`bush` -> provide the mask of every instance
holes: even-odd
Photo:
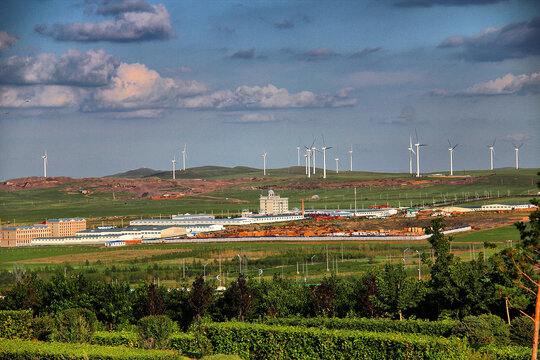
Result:
[[[120,347],[106,347],[84,344],[71,344],[55,343],[37,342],[14,340],[2,340],[0,343],[0,360],[33,360],[37,359],[58,360],[63,360],[67,359],[74,360],[169,360],[189,360],[170,351],[131,349]]]
[[[229,322],[204,324],[200,331],[209,339],[214,353],[235,354],[245,359],[257,359],[266,358],[277,359],[389,359],[447,359],[460,360],[469,358],[470,352],[465,342],[458,339],[450,339],[430,337],[422,335],[365,332],[345,330],[326,330],[307,328],[275,326]]]
[[[173,350],[177,350],[184,354],[189,355],[198,354],[202,354],[204,349],[200,344],[200,340],[193,334],[179,333],[171,336],[170,339],[169,348]],[[206,341],[207,343],[207,338],[204,338]]]
[[[60,341],[73,343],[82,342],[88,342],[95,331],[97,327],[97,319],[95,314],[90,310],[83,308],[73,308],[64,310],[56,314],[56,333],[55,338]]]
[[[50,341],[54,338],[55,330],[55,322],[53,317],[49,316],[44,316],[42,317],[37,317],[33,319],[32,323],[32,327],[33,337],[41,341]]]
[[[458,324],[454,330],[454,335],[461,337],[466,337],[471,345],[475,347],[488,345],[492,344],[497,345],[507,345],[509,341],[509,327],[500,317],[493,315],[482,315],[478,316],[470,316],[466,317]]]
[[[534,324],[532,320],[527,317],[523,315],[523,316],[516,318],[511,321],[510,330],[510,336],[512,344],[517,345],[531,347],[533,342]]]
[[[148,349],[162,349],[167,347],[170,335],[178,330],[177,325],[167,315],[154,315],[141,318],[138,322],[138,330],[139,340],[142,347]]]
[[[532,349],[524,347],[516,346],[509,346],[503,347],[491,345],[478,349],[478,353],[481,355],[484,355],[483,359],[510,360],[530,360],[532,353]]]
[[[125,331],[115,332],[108,332],[101,331],[94,333],[90,341],[91,345],[92,344],[104,346],[122,346],[131,348],[135,348],[139,347],[139,341],[138,334],[134,332]]]
[[[292,318],[278,318],[265,320],[265,323],[269,325],[275,325],[294,326],[311,327],[341,330],[355,330],[375,332],[407,333],[422,334],[432,336],[439,336],[448,337],[452,335],[454,328],[458,325],[458,321],[448,320],[437,321],[407,320],[399,321],[387,319],[349,318],[342,319],[338,318],[324,318],[320,317],[314,318],[307,318],[296,317]]]
[[[30,339],[32,336],[32,313],[30,310],[16,311],[5,310],[0,312],[0,338],[17,339]]]

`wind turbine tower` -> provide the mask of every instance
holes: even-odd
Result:
[[[351,143],[351,147],[349,151],[350,157],[350,172],[354,171],[353,170],[353,146]]]
[[[456,145],[452,147],[452,146],[449,139],[448,141],[449,145],[449,149],[448,149],[450,153],[450,176],[453,176],[453,150],[460,144],[456,144]]]
[[[494,145],[496,141],[496,138],[495,138],[491,146],[488,146],[488,147],[490,151],[490,170],[493,170],[493,161],[494,149]]]
[[[182,152],[183,158],[183,171],[187,170],[186,169],[186,166],[187,152],[186,153],[187,144],[185,144],[184,149]]]
[[[420,168],[419,147],[424,146],[428,146],[425,144],[420,144],[418,140],[418,135],[416,130],[415,128],[416,138],[416,143],[414,144],[416,148],[416,177],[420,177]]]
[[[316,158],[315,154],[317,150],[317,148],[313,146],[312,147],[311,149],[313,161],[313,173],[315,176],[316,172]]]
[[[326,179],[326,150],[333,148],[331,147],[326,147],[325,141],[323,136],[323,147],[321,148],[323,153],[323,178]]]
[[[266,163],[267,153],[266,151],[262,154],[263,160],[263,175],[266,175]]]
[[[518,169],[519,169],[519,150],[523,145],[523,143],[522,143],[518,146],[517,147],[514,143],[515,157],[515,168]]]
[[[176,163],[176,159],[174,158],[173,157],[172,164],[172,179],[175,179],[175,173],[176,169],[175,167]]]
[[[300,166],[300,148],[301,147],[297,146],[297,166]]]
[[[311,174],[311,149],[308,148],[306,151],[307,167],[306,166],[307,173],[307,177],[310,178]]]
[[[339,158],[335,158],[336,164],[336,174],[340,173],[339,172]]]
[[[409,172],[411,176],[413,173],[413,154],[415,154],[412,143],[412,136],[410,136],[410,142],[408,150],[409,152]]]
[[[46,179],[47,175],[47,164],[48,158],[46,150],[45,153],[42,157],[44,164],[44,176]]]

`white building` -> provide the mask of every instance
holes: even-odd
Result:
[[[279,195],[275,194],[273,190],[269,190],[267,196],[260,196],[260,209],[259,213],[263,215],[274,215],[285,214],[289,212],[288,207],[288,198],[281,198]]]

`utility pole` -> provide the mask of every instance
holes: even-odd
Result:
[[[329,260],[328,249],[328,245],[326,245],[326,258],[327,268],[326,270],[328,273],[329,269]]]

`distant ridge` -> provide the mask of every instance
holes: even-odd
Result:
[[[237,166],[232,168],[228,167],[214,166],[202,166],[185,169],[185,171],[181,170],[176,170],[176,179],[205,179],[229,177],[250,177],[257,176],[261,170],[254,168],[242,166]],[[171,179],[171,171],[155,170],[148,168],[141,168],[111,175],[105,177],[130,178],[140,178],[157,177],[163,179]]]
[[[156,173],[160,173],[161,171],[156,170],[149,168],[144,167],[132,170],[131,170],[124,172],[106,176],[104,177],[109,178],[129,178],[133,179],[140,178],[151,177],[155,175]]]

